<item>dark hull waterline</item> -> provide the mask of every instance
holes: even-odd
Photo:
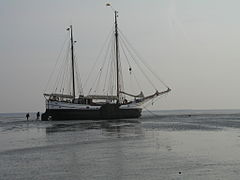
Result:
[[[103,109],[95,110],[89,110],[69,109],[47,109],[45,113],[43,113],[41,119],[44,121],[52,120],[54,121],[58,121],[63,120],[61,121],[68,120],[96,120],[115,119],[122,119],[135,118],[139,118],[141,115],[141,111],[143,111],[139,108],[135,108],[133,109],[107,109],[101,110]]]

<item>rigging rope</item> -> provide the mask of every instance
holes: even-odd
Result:
[[[59,87],[59,84],[62,78],[62,74],[61,74],[63,69],[64,72],[66,66],[68,62],[68,60],[70,53],[70,44],[69,44],[67,49],[67,53],[64,61],[60,67],[57,77],[57,79],[55,83],[54,90],[55,88],[55,91],[56,93]]]
[[[105,54],[103,63],[102,64],[100,67],[99,73],[100,72],[98,76],[97,77],[97,83],[95,87],[95,91],[93,92],[96,92],[98,88],[100,83],[103,70],[104,69],[107,58],[110,52],[111,44],[110,45],[109,43],[108,48]],[[111,37],[110,41],[112,39]]]
[[[44,92],[46,92],[50,82],[52,79],[52,77],[56,69],[58,63],[60,59],[60,57],[63,51],[63,47],[64,48],[66,43],[68,39],[68,37],[66,37],[62,46],[58,54],[57,59],[54,66],[53,71],[51,73],[46,85],[44,89]]]
[[[138,53],[135,49],[127,39],[126,37],[120,29],[119,30],[119,31],[121,35],[122,37],[123,35],[123,37],[127,43],[132,49],[137,56],[140,60],[148,69],[163,85],[167,88],[169,88],[165,82],[161,79],[159,77],[152,69],[143,59]]]
[[[86,80],[83,85],[83,87],[85,87],[87,82],[89,81],[90,76],[91,76],[93,71],[96,66],[96,64],[100,57],[102,53],[102,52],[106,46],[106,45],[109,40],[109,38],[113,37],[111,35],[113,34],[113,30],[112,29],[114,28],[112,28],[107,37],[104,43],[104,44],[100,50],[96,59],[94,63],[91,68],[91,70],[88,75]]]
[[[143,108],[154,116],[158,118],[161,118],[161,116],[156,114],[150,110],[145,107],[143,107]]]
[[[143,74],[146,79],[147,79],[154,89],[157,89],[153,82],[152,82],[146,74],[145,72],[140,65],[135,59],[133,54],[132,53],[127,47],[126,43],[125,43],[124,39],[121,38],[121,36],[119,36],[121,41],[125,46],[127,50],[131,56],[136,65],[137,65]]]
[[[132,71],[131,65],[126,53],[124,48],[123,47],[121,43],[120,42],[120,46],[127,61],[129,67],[130,73],[131,74],[132,73],[136,82],[137,85],[139,89],[142,89],[142,86],[141,88],[140,84],[137,79],[134,71]]]
[[[156,117],[160,118],[162,117],[158,115],[153,112],[146,107],[149,106],[149,105],[151,101],[146,104],[147,105],[142,106],[143,108],[144,109]],[[165,97],[166,97],[167,94],[162,95],[164,96],[159,96],[155,98],[155,102],[153,98],[152,103],[152,104],[156,102],[157,100],[158,102],[158,99]]]
[[[62,79],[60,86],[60,93],[63,88],[64,90],[65,84],[65,82],[67,82],[68,78],[69,66],[68,65],[69,63],[67,58],[65,64],[67,65],[64,65],[68,68],[64,68],[63,75],[61,76],[64,76],[60,79]],[[63,95],[63,92],[62,93]]]
[[[106,84],[108,75],[110,74],[111,65],[111,61],[108,61],[107,70],[104,80],[103,89],[103,93],[105,90]]]
[[[82,85],[80,73],[79,69],[77,56],[75,52],[75,65],[76,69],[75,67],[76,71],[76,82],[78,90],[78,92],[81,96],[83,94],[83,90]]]

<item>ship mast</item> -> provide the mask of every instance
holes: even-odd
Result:
[[[115,15],[115,44],[116,42],[115,46],[116,50],[115,48],[116,52],[116,69],[117,85],[117,100],[119,104],[120,96],[120,89],[119,74],[119,49],[118,34],[118,26],[117,21],[118,13],[115,9],[114,13]]]
[[[120,99],[120,86],[119,71],[119,56],[120,58],[119,49],[118,33],[118,25],[117,23],[118,11],[117,11],[112,7],[110,3],[106,3],[106,6],[111,7],[111,8],[114,12],[115,18],[115,48],[116,58],[115,56],[116,60],[116,74],[117,82],[116,80],[117,90],[117,103],[119,103]]]
[[[74,75],[75,75],[74,71],[75,73],[74,68],[74,45],[73,36],[72,25],[69,26],[71,27],[66,30],[70,30],[70,35],[71,49],[71,54],[72,68],[72,93],[74,99],[75,97],[75,79]]]

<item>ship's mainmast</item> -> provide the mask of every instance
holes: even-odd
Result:
[[[115,9],[114,13],[115,15],[115,40],[116,56],[116,73],[117,77],[116,75],[117,79],[117,93],[118,103],[120,99],[120,89],[119,74],[119,49],[118,34],[118,26],[117,21],[118,13]]]
[[[117,89],[117,103],[119,103],[120,99],[120,84],[119,73],[120,75],[119,70],[119,60],[120,56],[119,52],[119,48],[118,33],[118,22],[117,24],[118,11],[117,11],[112,7],[110,3],[107,3],[106,6],[111,7],[114,12],[115,18],[114,17],[115,21],[115,44],[116,58],[115,56],[116,60],[116,73],[117,83],[116,81]]]
[[[71,54],[72,68],[72,87],[73,85],[72,90],[72,94],[74,99],[75,97],[75,77],[74,62],[74,47],[73,34],[72,25],[70,25],[70,27],[66,30],[70,31],[70,35],[71,49]]]

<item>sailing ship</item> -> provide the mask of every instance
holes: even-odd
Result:
[[[171,91],[171,90],[167,85],[165,90],[161,91],[156,90],[155,88],[154,92],[147,96],[145,96],[141,90],[139,94],[135,95],[124,91],[123,84],[122,86],[123,81],[121,67],[119,45],[119,39],[118,16],[118,11],[114,10],[113,40],[114,44],[112,48],[114,55],[112,59],[115,72],[114,72],[109,76],[114,76],[115,82],[111,85],[112,89],[112,93],[98,94],[92,94],[84,95],[83,92],[77,95],[76,88],[77,79],[76,76],[76,72],[75,53],[74,48],[75,42],[73,38],[73,29],[72,25],[67,29],[70,34],[70,47],[71,53],[70,64],[71,70],[67,72],[71,75],[71,92],[67,94],[62,91],[58,93],[55,92],[51,93],[45,93],[44,96],[46,100],[46,111],[42,114],[41,118],[43,121],[52,120],[94,120],[117,119],[138,118],[141,116],[143,104],[150,101]],[[131,74],[132,67],[128,67]]]

